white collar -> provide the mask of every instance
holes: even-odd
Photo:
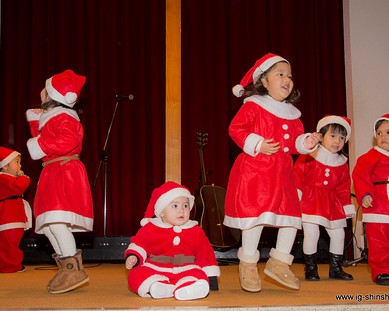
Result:
[[[41,130],[44,125],[52,118],[61,114],[65,113],[74,118],[78,121],[80,121],[79,117],[76,111],[71,109],[69,109],[59,106],[53,108],[52,109],[46,110],[41,114],[39,121],[39,130]]]
[[[184,229],[188,229],[198,225],[198,222],[196,221],[190,220],[186,223],[180,226],[174,226],[170,224],[165,223],[158,217],[154,218],[149,219],[150,222],[156,226],[162,228],[167,228],[165,229],[172,228],[176,232],[181,232],[183,228]]]
[[[257,104],[267,111],[278,117],[289,120],[293,120],[297,119],[301,116],[301,112],[292,104],[284,101],[282,102],[277,101],[268,95],[262,96],[258,95],[254,95],[244,99],[244,103],[249,101],[253,102]]]
[[[389,151],[386,150],[380,147],[376,146],[375,145],[374,149],[383,154],[387,156],[389,156]]]
[[[310,157],[311,156],[317,161],[325,165],[335,167],[343,165],[349,160],[343,155],[337,153],[333,153],[321,145],[319,145],[319,149],[318,147],[314,152],[310,153]]]

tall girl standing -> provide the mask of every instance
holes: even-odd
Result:
[[[270,53],[257,60],[254,66],[248,71],[239,84],[233,88],[234,96],[244,97],[243,105],[232,120],[229,129],[230,136],[243,151],[237,158],[231,170],[226,195],[224,225],[242,230],[242,246],[238,249],[240,283],[243,289],[250,292],[259,292],[262,288],[257,266],[260,257],[258,246],[262,231],[265,226],[279,227],[276,247],[271,249],[269,259],[266,264],[265,274],[288,288],[299,289],[299,280],[290,268],[294,258],[291,252],[297,231],[301,226],[301,214],[294,175],[292,154],[313,152],[319,141],[319,133],[304,134],[303,124],[300,120],[301,112],[292,104],[299,99],[300,93],[294,86],[291,66],[287,60],[277,55]]]

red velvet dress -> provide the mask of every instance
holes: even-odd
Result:
[[[257,225],[267,225],[279,227],[294,227],[301,230],[301,213],[294,175],[292,154],[311,152],[304,148],[303,143],[304,138],[303,125],[299,118],[302,113],[291,104],[276,101],[268,96],[252,96],[245,99],[245,102],[233,119],[229,128],[229,134],[234,141],[243,151],[237,158],[231,170],[226,195],[224,224],[230,227],[241,229],[249,229]],[[271,156],[259,153],[259,146],[263,139],[271,139],[275,142],[279,142],[281,147],[279,151]]]
[[[377,182],[388,182],[389,178],[389,152],[377,146],[358,158],[352,174],[357,201],[362,206],[361,202],[363,197],[367,194],[371,195],[373,200],[372,207],[367,208],[363,208],[363,216],[362,220],[366,223],[366,234],[368,245],[368,262],[371,268],[373,282],[378,274],[389,274],[389,183],[374,184]]]
[[[33,209],[36,219],[35,232],[42,233],[42,227],[52,223],[66,223],[72,231],[91,231],[93,228],[93,205],[89,182],[86,170],[84,164],[79,160],[64,161],[66,162],[59,161],[48,164],[42,169],[34,201]],[[48,111],[43,112],[38,120],[29,120],[31,131],[33,137],[28,140],[27,144],[30,154],[33,159],[39,159],[43,158],[43,164],[48,161],[61,157],[79,155],[82,149],[82,143],[84,131],[77,114],[74,110],[58,107],[56,107]]]

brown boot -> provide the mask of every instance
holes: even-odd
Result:
[[[89,281],[89,278],[85,271],[82,263],[81,250],[78,250],[74,256],[64,257],[58,258],[59,262],[61,266],[61,270],[58,274],[58,276],[55,276],[50,285],[49,292],[53,294],[65,293],[76,288]]]
[[[257,263],[259,259],[259,251],[253,256],[248,256],[243,253],[241,248],[239,248],[238,253],[238,257],[240,261],[239,264],[239,269],[240,283],[243,290],[250,292],[257,292],[261,291],[261,280],[258,273]]]
[[[50,280],[47,286],[48,290],[50,290],[51,285],[58,276],[61,272],[62,273],[60,261],[59,262],[60,255],[59,255],[56,253],[55,252],[52,256],[52,257],[55,261],[59,270],[55,276]]]
[[[286,254],[279,251],[273,248],[270,252],[270,257],[266,264],[265,268],[264,273],[279,283],[289,288],[299,290],[299,280],[294,274],[290,267],[294,257],[290,254]]]

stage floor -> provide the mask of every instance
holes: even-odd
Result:
[[[77,290],[62,294],[54,295],[47,292],[46,287],[47,283],[56,272],[56,265],[28,265],[24,273],[0,274],[0,310],[131,310],[135,309],[158,310],[200,310],[204,309],[221,310],[326,310],[389,310],[389,287],[379,286],[372,282],[368,265],[364,263],[344,269],[355,277],[353,281],[347,281],[329,280],[328,275],[328,264],[319,264],[319,271],[322,281],[314,282],[304,281],[304,264],[294,264],[292,268],[301,281],[301,287],[299,291],[288,289],[278,285],[262,273],[266,263],[260,262],[258,266],[262,280],[262,291],[258,293],[249,293],[241,290],[239,283],[238,268],[236,264],[221,266],[221,276],[219,282],[220,291],[210,292],[209,296],[203,299],[191,301],[178,301],[172,298],[156,300],[151,298],[141,298],[128,290],[127,283],[127,271],[122,263],[85,263],[86,269],[91,281],[85,286]]]

